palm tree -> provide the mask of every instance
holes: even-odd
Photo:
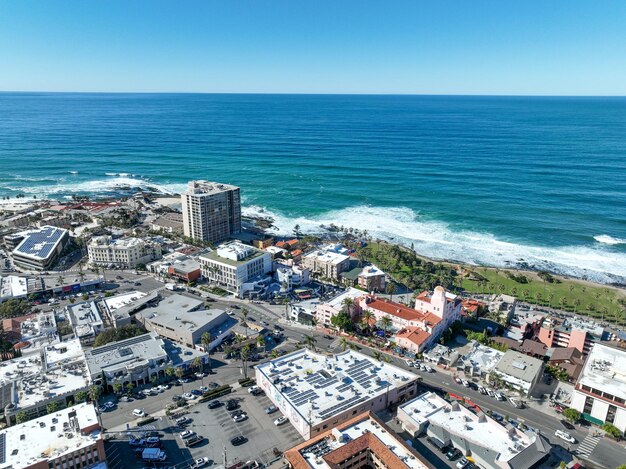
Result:
[[[375,316],[374,315],[371,311],[366,310],[362,312],[361,317],[361,325],[364,330],[369,330],[371,326],[372,320],[374,320]]]
[[[102,392],[102,388],[97,385],[93,385],[89,387],[88,391],[88,395],[91,401],[95,403],[97,402]]]
[[[318,340],[314,337],[310,335],[305,335],[303,341],[304,344],[306,348],[312,349],[315,350],[315,344],[317,341]]]
[[[389,330],[392,325],[392,321],[390,317],[386,315],[379,320],[381,326],[386,333],[388,333]]]
[[[343,352],[344,351],[350,347],[350,342],[344,337],[343,336],[340,340],[340,346]]]
[[[552,307],[552,302],[554,299],[554,292],[553,294],[552,292],[548,294],[547,297],[549,305],[549,307]]]
[[[581,304],[581,300],[578,298],[576,298],[573,303],[574,307],[574,311],[576,314],[577,309],[580,305]]]
[[[175,370],[172,366],[168,366],[165,370],[165,374],[171,381],[172,376],[176,375],[175,374]]]
[[[126,385],[126,392],[127,394],[131,394],[134,387],[133,383],[130,383]]]
[[[247,344],[242,347],[242,348],[240,352],[240,357],[242,364],[242,369],[244,377],[244,379],[248,380],[248,375],[247,364],[250,354],[250,346],[251,345]]]
[[[397,289],[397,288],[394,282],[392,281],[388,283],[386,287],[386,293],[390,295],[390,301],[393,301],[393,295],[396,293]]]
[[[541,292],[537,291],[535,294],[535,300],[537,304],[541,304],[541,300],[542,296]]]
[[[203,365],[202,360],[200,357],[195,357],[191,364],[197,371],[200,371]]]
[[[559,303],[561,307],[562,310],[567,302],[567,299],[565,297],[561,297],[559,300]]]
[[[122,383],[117,382],[119,383],[113,383],[113,390],[116,395],[121,393],[120,392],[122,391],[123,387]]]
[[[249,313],[247,309],[244,307],[243,309],[242,307],[241,313],[243,320],[243,324],[241,324],[245,327],[245,331],[246,339],[248,336],[248,329],[247,320],[246,322]]]
[[[213,371],[212,370],[211,355],[210,345],[212,341],[212,338],[210,333],[208,332],[204,332],[201,337],[201,342],[204,348],[207,353],[208,358],[209,372]]]
[[[58,276],[57,280],[61,286],[62,286],[64,282],[64,278],[63,275],[59,275],[59,278]]]
[[[352,298],[348,297],[346,297],[343,301],[343,306],[348,314],[351,316],[352,316],[352,314],[351,310],[353,305],[354,305],[354,301]]]
[[[374,351],[373,354],[373,358],[379,361],[382,361],[383,359],[383,355],[382,353],[378,351]]]
[[[262,348],[265,353],[265,348],[266,342],[264,337],[260,335],[258,335],[256,341],[257,347],[258,347]]]
[[[176,367],[175,370],[175,376],[180,380],[184,375],[184,371],[182,367]],[[182,390],[183,394],[184,392],[184,383],[181,382]]]
[[[272,350],[272,352],[270,354],[270,358],[275,359],[279,357],[280,356],[277,350]]]

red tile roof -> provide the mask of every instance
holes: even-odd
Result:
[[[417,327],[411,326],[399,331],[396,335],[396,337],[407,339],[417,345],[421,345],[429,339],[432,334]]]
[[[431,324],[438,324],[442,319],[432,313],[425,313],[388,300],[384,300],[377,297],[369,297],[373,298],[367,303],[367,307],[383,312],[390,315],[395,316],[408,321],[417,321],[428,322]]]

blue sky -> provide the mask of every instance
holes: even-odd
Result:
[[[147,0],[103,1],[0,1],[0,91],[84,91],[328,93],[626,95],[626,1],[445,0],[373,1],[326,0],[172,1]]]

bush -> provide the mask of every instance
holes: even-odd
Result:
[[[243,379],[239,379],[238,382],[242,387],[247,387],[251,386],[255,384],[255,380],[254,380],[251,378],[241,378]]]
[[[108,343],[135,337],[146,333],[147,331],[142,327],[135,325],[127,325],[116,329],[109,329],[102,332],[97,336],[94,343],[94,347],[98,347]]]
[[[205,393],[202,398],[200,398],[198,402],[202,403],[230,393],[232,389],[230,385],[223,385],[223,386],[216,388]]]
[[[621,438],[623,434],[622,433],[617,427],[612,424],[608,423],[606,423],[602,425],[602,429],[608,434],[614,438]]]
[[[563,416],[568,420],[571,422],[576,422],[580,420],[581,416],[580,412],[575,409],[571,408],[568,408],[563,411]]]
[[[137,426],[141,426],[146,425],[155,421],[157,419],[154,417],[149,417],[137,422]]]

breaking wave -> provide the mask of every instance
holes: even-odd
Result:
[[[593,238],[598,242],[603,244],[614,245],[626,244],[626,239],[615,238],[611,236],[607,235],[598,235]]]
[[[414,246],[417,253],[433,259],[457,261],[477,265],[485,265],[499,267],[544,269],[564,275],[587,279],[601,283],[626,282],[626,254],[608,251],[598,246],[573,246],[545,247],[519,244],[498,239],[493,234],[468,231],[455,231],[446,223],[422,220],[412,209],[359,206],[328,212],[311,218],[303,217],[289,217],[258,206],[243,206],[244,215],[272,218],[276,234],[290,236],[296,223],[304,233],[319,234],[326,231],[319,225],[333,225],[367,231],[371,237]]]

